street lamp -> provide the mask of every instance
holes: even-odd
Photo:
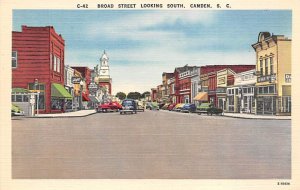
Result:
[[[79,110],[83,109],[82,108],[82,98],[83,84],[84,84],[82,79],[80,82],[80,97],[79,106]]]
[[[39,83],[38,84],[38,79],[35,79],[34,84],[34,89],[37,96],[37,101],[36,102],[37,106],[36,109],[37,113],[36,113],[38,116],[39,112],[39,106],[38,108],[39,104],[39,89],[37,92],[37,89],[36,89]]]

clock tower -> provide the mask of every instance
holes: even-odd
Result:
[[[109,58],[107,54],[104,49],[104,51],[100,59],[100,63],[98,68],[101,68],[98,71],[97,76],[98,74],[98,79],[100,88],[101,88],[105,91],[110,95],[111,93],[111,87],[112,79],[110,77],[109,62]]]

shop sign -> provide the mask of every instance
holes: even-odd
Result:
[[[219,79],[218,77],[218,81],[217,85],[225,84],[225,77],[220,77]]]
[[[206,86],[202,86],[202,92],[208,92],[208,87]]]
[[[285,83],[291,83],[291,74],[285,74]]]
[[[274,74],[272,75],[270,75],[257,77],[257,81],[258,83],[261,82],[267,82],[265,81],[274,82],[276,79],[276,75]]]
[[[81,78],[82,77],[72,77],[71,80],[72,84],[80,84]]]
[[[217,93],[226,93],[226,88],[222,87],[217,87],[216,92]]]

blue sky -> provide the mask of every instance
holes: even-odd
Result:
[[[255,64],[255,53],[250,45],[257,41],[258,33],[262,31],[268,31],[275,34],[282,34],[292,39],[292,12],[288,10],[270,10],[266,11],[260,10],[253,11],[249,10],[212,11],[184,10],[161,11],[149,10],[145,11],[139,10],[90,10],[86,11],[80,10],[13,10],[13,31],[21,31],[21,25],[34,26],[54,26],[57,33],[61,34],[65,40],[65,64],[73,66],[86,66],[92,68],[99,63],[99,59],[105,49],[110,59],[111,76],[113,80],[113,93],[135,91],[144,92],[161,83],[161,72],[173,72],[175,68],[186,64],[199,66],[215,64]]]

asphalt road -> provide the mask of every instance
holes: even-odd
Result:
[[[169,111],[148,111],[130,115],[121,115],[117,113],[100,113],[85,117],[75,118],[24,118],[12,121],[12,178],[55,179],[77,178],[128,179],[270,179],[291,179],[291,121],[257,120],[227,118],[220,116],[209,116],[168,112]]]

